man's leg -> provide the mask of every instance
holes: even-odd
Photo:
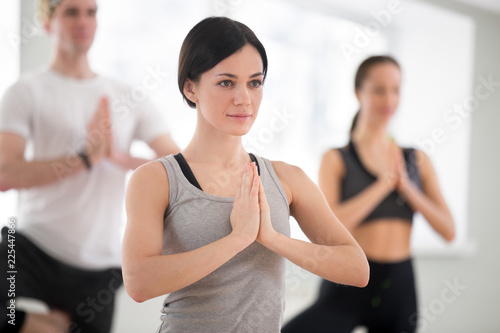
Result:
[[[122,286],[123,282],[121,269],[110,269],[105,271],[95,272],[84,272],[71,280],[80,279],[79,287],[77,290],[73,290],[74,296],[72,300],[72,307],[67,309],[71,315],[72,319],[70,330],[71,333],[106,333],[110,332],[113,317],[116,291]],[[67,288],[73,288],[69,284]]]
[[[36,249],[19,233],[13,233],[9,234],[8,230],[5,226],[2,230],[2,239],[0,245],[0,331],[5,333],[12,332],[65,332],[64,329],[68,325],[69,317],[66,313],[56,310],[52,311],[48,314],[33,314],[18,310],[15,301],[16,297],[22,296],[39,299],[43,299],[44,279],[43,258],[38,257]]]
[[[57,310],[53,310],[48,314],[41,314],[27,313],[23,324],[19,333],[64,333],[69,332],[70,323],[71,321],[69,316],[64,312]]]

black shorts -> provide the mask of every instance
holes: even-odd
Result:
[[[366,326],[370,333],[378,332],[391,333],[408,333],[415,332],[417,325],[417,304],[412,259],[396,263],[379,263],[369,260],[370,268],[370,280],[366,288],[359,288],[341,285],[325,280],[322,281],[317,301],[310,307],[293,319],[283,327],[282,333],[308,332],[313,333],[350,333],[357,326]]]
[[[8,295],[13,286],[16,297],[22,296],[37,299],[46,303],[49,308],[65,311],[71,316],[72,323],[70,329],[70,333],[99,333],[110,332],[114,307],[115,294],[117,290],[123,283],[121,268],[116,268],[101,270],[84,270],[56,260],[43,251],[27,238],[17,231],[15,235],[15,274],[9,274],[10,269],[7,265],[8,254],[7,227],[3,227],[2,232],[2,241],[0,245],[0,332],[18,332],[25,314],[19,311],[15,315],[15,326],[7,322],[14,316],[7,316],[11,311],[3,304],[10,304],[12,292]],[[8,280],[13,275],[14,279]],[[14,286],[10,283],[14,281]]]

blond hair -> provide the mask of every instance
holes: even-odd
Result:
[[[56,8],[63,0],[38,0],[38,16],[41,22],[44,23],[48,23],[52,17]]]

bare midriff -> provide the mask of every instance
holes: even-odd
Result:
[[[410,247],[411,225],[407,220],[398,218],[384,218],[370,221],[358,226],[352,233],[352,234],[365,253],[368,259],[380,262],[397,262],[410,258]]]

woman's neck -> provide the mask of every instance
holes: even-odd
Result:
[[[365,121],[359,121],[351,135],[351,139],[354,143],[359,144],[366,146],[373,147],[380,147],[387,146],[390,142],[391,137],[387,130],[388,125],[387,123],[381,124],[370,124]]]
[[[198,121],[196,130],[190,142],[182,153],[188,161],[196,163],[202,162],[203,163],[216,164],[222,167],[232,166],[247,163],[250,159],[242,144],[242,138],[239,136],[235,136],[222,133],[209,124]]]

